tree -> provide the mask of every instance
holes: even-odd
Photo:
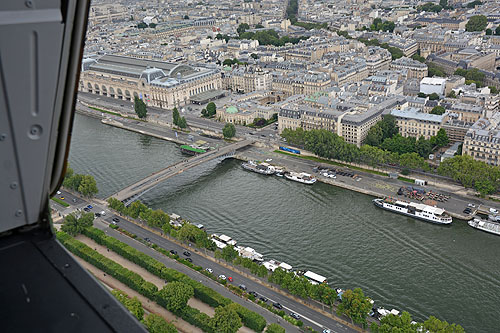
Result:
[[[429,99],[432,100],[439,100],[440,97],[439,96],[437,93],[430,93],[432,94],[428,95]]]
[[[244,33],[244,32],[250,28],[250,26],[246,23],[242,23],[238,26],[237,31],[237,33],[240,34]]]
[[[224,138],[226,138],[226,139],[234,137],[236,133],[236,129],[233,123],[226,123],[222,131]]]
[[[123,291],[116,289],[111,292],[118,300],[121,303],[140,321],[142,321],[144,316],[144,310],[141,303],[138,299],[137,297],[131,298],[128,297]]]
[[[157,302],[161,305],[167,308],[170,312],[176,313],[185,308],[189,299],[194,296],[194,289],[189,285],[181,282],[173,281],[175,282],[170,282],[157,293]]]
[[[496,27],[495,31],[495,35],[500,35],[500,25]]]
[[[90,198],[91,197],[98,193],[98,190],[96,182],[93,176],[89,175],[83,175],[80,183],[77,190],[79,192],[86,197]]]
[[[146,24],[147,23],[141,22],[137,25],[137,28],[142,29],[144,29],[148,27],[148,25]]]
[[[186,20],[190,19],[189,18],[188,14],[187,16],[186,14],[183,18]]]
[[[253,53],[251,53],[250,56],[254,59],[258,59],[259,57],[257,54]]]
[[[471,32],[479,31],[483,31],[486,27],[488,23],[487,20],[486,16],[482,15],[475,15],[470,18],[466,25],[466,31]]]
[[[490,93],[495,95],[498,94],[499,90],[494,86],[489,86],[490,92]]]
[[[209,102],[206,107],[207,114],[210,118],[211,117],[216,115],[216,104],[213,102]]]
[[[266,333],[286,333],[285,328],[276,323],[273,323],[269,325],[266,330]]]
[[[354,322],[358,324],[366,324],[366,318],[372,306],[368,299],[364,295],[364,294],[360,288],[356,288],[353,290],[347,290],[343,293],[342,297],[342,301],[339,305],[337,311],[338,314],[341,315],[345,314]]]
[[[428,96],[424,93],[420,92],[416,95],[421,98],[425,98]]]
[[[450,98],[455,98],[457,97],[455,91],[453,90],[446,96]]]
[[[188,128],[187,127],[187,122],[185,118],[186,117],[182,117],[179,119],[178,126],[182,129]]]
[[[416,146],[416,150],[419,155],[424,158],[428,158],[428,157],[432,150],[432,145],[430,141],[425,139],[422,135],[417,141]]]
[[[178,126],[180,118],[180,115],[178,109],[175,107],[174,107],[172,115],[173,123],[174,125]]]
[[[151,28],[156,28],[157,24],[155,23],[150,23],[149,26]]]
[[[203,108],[201,111],[202,118],[203,117],[208,118],[209,116],[208,117],[208,113],[206,109],[207,108]]]
[[[493,33],[491,29],[487,28],[485,31],[486,35],[492,35]]]
[[[153,313],[151,313],[144,319],[144,323],[150,333],[176,333],[178,332],[174,325],[168,322],[162,317]]]
[[[448,145],[449,141],[446,132],[442,127],[437,133],[435,137],[436,137],[436,144],[440,147],[444,147]]]
[[[238,253],[231,244],[228,246],[227,246],[222,249],[221,256],[225,261],[229,262],[233,262],[234,259],[238,257]]]
[[[232,66],[233,64],[233,63],[232,59],[226,59],[223,61],[223,65],[226,66]]]
[[[223,307],[219,305],[215,310],[215,315],[209,320],[209,325],[213,330],[214,332],[223,333],[236,333],[242,325],[241,319],[236,311],[232,307],[228,306]]]
[[[134,98],[134,109],[139,118],[144,119],[142,118],[146,118],[147,112],[146,104],[144,103],[142,99],[139,99],[136,95]]]
[[[261,29],[265,27],[261,24],[256,24],[255,27],[257,29]]]
[[[74,212],[70,214],[65,217],[63,225],[61,226],[61,230],[69,234],[70,235],[75,236],[81,233],[85,229],[89,227],[93,226],[94,214],[90,212],[82,214],[79,218]]]
[[[478,5],[482,5],[482,2],[478,0],[471,2],[467,4],[467,8],[474,8]]]
[[[431,112],[429,113],[437,115],[441,115],[445,113],[446,111],[446,109],[442,106],[439,105],[435,107],[431,110]]]

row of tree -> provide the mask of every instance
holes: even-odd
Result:
[[[414,321],[409,313],[404,310],[401,315],[397,316],[393,314],[390,314],[382,318],[379,326],[377,323],[373,322],[370,327],[371,332],[379,333],[402,332],[410,333],[427,332],[436,332],[459,333],[464,333],[465,331],[460,325],[454,324],[450,324],[446,321],[442,321],[432,315],[425,321],[421,323]]]
[[[63,182],[63,186],[69,189],[71,189],[79,193],[88,198],[92,197],[99,192],[98,190],[96,182],[93,176],[74,173],[74,170],[68,166],[65,175]]]
[[[146,105],[143,100],[139,98],[136,96],[134,96],[134,109],[137,115],[140,119],[142,119],[146,118],[147,114],[147,109]]]
[[[224,297],[210,288],[180,272],[170,268],[165,267],[162,263],[151,257],[112,237],[108,236],[101,230],[94,228],[89,228],[84,231],[85,235],[145,269],[164,280],[168,281],[167,286],[155,294],[155,300],[160,304],[166,307],[187,321],[199,327],[208,332],[212,332],[212,323],[209,317],[195,309],[185,305],[190,297],[194,297],[214,308],[221,307],[225,307],[231,304],[231,308],[236,312],[245,326],[260,333],[266,326],[266,321],[262,316],[239,305]]]
[[[370,26],[370,31],[380,31],[393,32],[395,28],[395,23],[391,21],[384,21],[383,22],[381,18],[375,18]]]
[[[491,194],[497,192],[500,187],[500,168],[485,163],[481,161],[474,160],[471,156],[463,155],[444,160],[439,166],[437,170],[440,175],[446,176],[450,177],[459,182],[464,186],[468,188],[473,188],[482,195]]]
[[[285,129],[281,135],[291,144],[304,148],[323,158],[341,160],[346,162],[350,162],[367,164],[372,166],[384,164],[393,164],[398,165],[404,168],[425,170],[426,171],[431,170],[428,164],[417,152],[409,152],[401,154],[397,152],[392,152],[376,147],[368,145],[364,145],[359,148],[355,145],[346,143],[343,138],[332,132],[325,130],[318,130],[304,131],[300,128],[296,130]]]
[[[188,222],[184,223],[178,230],[173,228],[170,224],[170,216],[161,209],[153,210],[138,200],[134,201],[127,207],[120,201],[112,197],[108,199],[108,206],[122,214],[130,217],[136,219],[138,218],[152,227],[161,229],[164,233],[180,240],[195,243],[198,247],[213,250],[216,248],[215,244],[209,237],[205,230],[200,229]]]
[[[485,74],[478,69],[474,68],[466,70],[467,69],[458,68],[460,69],[455,70],[454,75],[458,75],[464,77],[466,81],[466,85],[467,84],[475,83],[477,87],[481,87],[485,85],[484,84]]]

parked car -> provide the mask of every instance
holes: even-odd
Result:
[[[171,251],[170,249],[170,253],[174,255],[177,255],[177,251],[172,249]]]
[[[267,303],[268,299],[266,297],[262,296],[259,298],[262,302],[263,302]]]
[[[91,209],[93,208],[93,206],[89,204],[89,205],[86,206],[86,208]]]
[[[240,284],[238,287],[242,290],[246,291],[247,289],[247,288],[244,284]]]
[[[222,274],[217,277],[221,280],[226,280],[226,276]]]
[[[61,194],[61,191],[58,191],[56,192],[58,196],[59,195]]]
[[[118,219],[120,218],[115,217],[112,219],[112,221],[117,222],[121,221]]]
[[[209,273],[213,274],[211,273],[213,273],[213,269],[209,268],[204,269]]]
[[[291,317],[297,320],[301,319],[300,318],[300,317],[297,313],[291,312],[290,315]]]
[[[230,283],[231,281],[232,283],[233,279],[232,277],[228,277],[227,279]]]
[[[253,297],[258,297],[258,295],[255,291],[252,291],[248,292],[249,294],[255,296]]]
[[[88,207],[84,207],[83,209],[84,211],[89,212],[90,210]]]
[[[282,309],[284,307],[279,303],[275,302],[274,304],[273,302],[273,306],[278,309]]]
[[[143,239],[148,242],[151,242],[150,238],[146,237]]]
[[[331,333],[331,330],[329,329],[323,329],[322,333]]]
[[[66,198],[64,196],[60,196],[60,199],[63,200]]]
[[[489,211],[492,213],[497,214],[498,212],[498,210],[494,208],[490,208]]]
[[[95,217],[99,217],[102,215],[99,213],[95,213]]]
[[[191,263],[194,261],[190,258],[185,258],[185,260]]]
[[[105,211],[101,211],[100,213],[103,217],[104,215],[105,217],[106,213]]]
[[[184,251],[183,254],[188,257],[192,255],[191,254],[189,251]]]
[[[469,202],[468,207],[474,208],[477,206],[474,204],[470,203]]]

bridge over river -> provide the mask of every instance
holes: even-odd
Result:
[[[235,156],[236,150],[246,147],[254,143],[256,141],[252,139],[247,139],[225,146],[221,147],[216,150],[211,150],[203,154],[195,156],[172,165],[166,168],[152,174],[125,188],[110,196],[121,201],[127,206],[145,193],[164,181],[189,169],[211,160],[218,159],[223,159]]]

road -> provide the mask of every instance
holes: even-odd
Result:
[[[204,268],[211,268],[216,276],[223,274],[227,277],[232,277],[233,281],[229,282],[236,286],[243,284],[251,291],[255,291],[259,296],[263,296],[269,299],[268,303],[280,303],[287,314],[294,312],[300,315],[304,325],[309,326],[321,333],[325,328],[337,333],[353,332],[357,331],[311,308],[230,269],[199,254],[200,250],[188,246],[184,247],[137,225],[116,215],[106,207],[93,200],[91,212],[98,213],[105,212],[104,216],[96,218],[94,225],[108,234],[159,260],[167,266],[182,272],[215,290],[224,296],[264,316],[269,323],[278,322],[285,327],[287,332],[301,332],[296,328],[279,317],[257,305],[234,294],[220,284],[193,270],[147,247],[143,244],[120,233],[109,227],[112,220],[117,218],[119,227],[138,236],[143,239],[147,238],[154,243],[168,251],[175,250],[183,258],[183,251],[189,251],[194,264],[198,265]],[[61,196],[72,206],[65,209],[66,214],[77,209],[82,209],[90,203],[80,198],[78,203],[72,203],[73,196],[67,191],[62,191]]]

